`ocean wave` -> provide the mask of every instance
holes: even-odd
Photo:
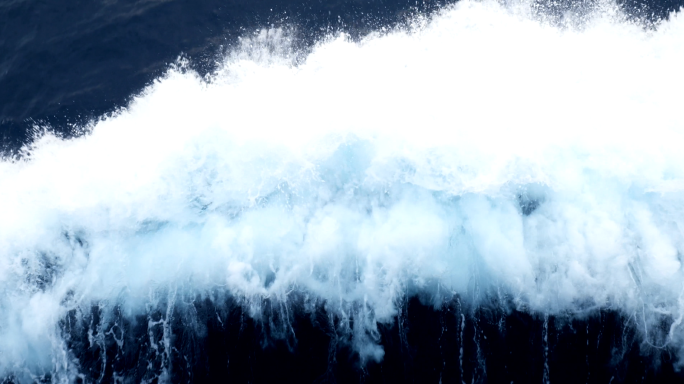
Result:
[[[435,307],[454,296],[475,307],[492,303],[533,313],[582,317],[601,308],[632,316],[645,343],[679,352],[684,346],[684,269],[684,170],[682,92],[684,88],[684,20],[679,12],[650,29],[623,16],[610,4],[563,23],[541,17],[530,4],[463,1],[401,28],[380,30],[357,42],[342,34],[327,37],[302,58],[283,29],[269,29],[242,38],[241,48],[229,52],[217,72],[201,78],[181,61],[118,112],[92,122],[84,136],[64,141],[47,132],[25,148],[22,160],[0,162],[0,370],[22,379],[44,370],[68,381],[78,377],[79,367],[68,347],[63,321],[96,307],[117,338],[115,327],[105,319],[150,315],[149,322],[163,325],[167,315],[193,297],[231,296],[254,318],[266,317],[264,300],[284,308],[279,316],[286,327],[288,306],[297,297],[334,315],[362,361],[380,361],[384,353],[376,328],[399,317],[406,298],[420,293]],[[168,378],[170,366],[161,364],[159,378]]]

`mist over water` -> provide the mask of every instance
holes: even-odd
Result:
[[[119,111],[92,122],[81,137],[62,141],[47,131],[25,148],[21,159],[0,164],[0,374],[27,383],[49,373],[50,381],[86,380],[64,329],[94,321],[91,309],[97,307],[99,329],[88,337],[89,345],[124,339],[120,318],[148,317],[150,351],[160,362],[144,380],[171,381],[170,347],[174,336],[169,325],[176,310],[193,320],[193,302],[235,299],[249,317],[272,325],[286,341],[298,338],[290,325],[296,311],[329,313],[337,331],[347,334],[361,365],[382,361],[385,353],[378,328],[401,317],[410,296],[438,309],[452,299],[472,308],[492,306],[502,311],[585,319],[604,309],[620,313],[636,331],[645,351],[668,350],[678,362],[684,352],[684,150],[684,116],[682,109],[684,82],[684,20],[680,12],[647,27],[609,3],[592,4],[590,11],[549,15],[536,4],[461,1],[434,14],[417,17],[405,27],[381,28],[358,42],[343,34],[332,34],[304,53],[286,29],[266,29],[242,36],[239,48],[227,52],[215,72],[200,77],[182,59]],[[203,329],[188,323],[189,332]]]

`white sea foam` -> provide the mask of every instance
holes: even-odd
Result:
[[[261,297],[285,301],[292,291],[306,292],[342,315],[355,317],[355,346],[364,358],[383,358],[373,329],[397,314],[400,298],[416,290],[460,296],[476,304],[489,289],[504,291],[518,306],[545,313],[581,312],[590,307],[608,307],[637,315],[647,340],[650,324],[665,316],[671,325],[662,341],[682,346],[684,306],[684,112],[684,19],[680,12],[650,31],[608,12],[594,13],[579,25],[552,25],[532,16],[524,6],[504,7],[496,3],[464,1],[409,29],[375,34],[355,43],[342,35],[321,42],[299,65],[292,65],[286,38],[276,29],[243,40],[243,48],[228,54],[224,65],[208,80],[180,67],[169,71],[116,115],[94,123],[91,134],[65,142],[47,134],[34,143],[26,160],[0,163],[0,363],[3,370],[70,369],[57,324],[71,308],[93,304],[121,305],[132,315],[163,292],[225,290],[253,305],[251,314],[258,316]]]

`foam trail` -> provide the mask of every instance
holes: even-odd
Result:
[[[594,13],[579,27],[550,25],[531,16],[524,6],[506,8],[497,3],[464,1],[407,30],[375,34],[355,43],[340,35],[321,43],[298,65],[292,65],[286,36],[274,29],[244,40],[244,48],[228,55],[224,66],[208,80],[180,67],[169,71],[119,113],[93,123],[91,134],[65,142],[47,134],[33,144],[25,160],[0,164],[0,370],[24,377],[46,372],[70,380],[77,374],[58,328],[69,310],[101,305],[105,318],[115,307],[132,316],[149,308],[218,289],[241,299],[255,317],[262,316],[262,298],[283,302],[282,317],[287,318],[288,295],[303,293],[344,319],[362,359],[383,359],[376,325],[397,316],[402,297],[420,291],[432,296],[458,294],[473,305],[486,301],[489,293],[501,289],[515,306],[542,313],[584,313],[591,308],[612,308],[635,316],[646,341],[658,347],[683,345],[684,170],[682,94],[684,87],[684,20],[679,12],[650,31],[607,12]],[[153,323],[166,328],[163,317]],[[654,324],[669,323],[665,331]]]

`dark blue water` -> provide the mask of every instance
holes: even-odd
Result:
[[[295,300],[291,318],[284,319],[279,309],[265,302],[268,319],[258,320],[251,318],[239,304],[232,301],[218,304],[207,299],[194,301],[190,317],[182,305],[177,309],[171,328],[174,335],[170,361],[163,361],[152,350],[151,339],[162,345],[163,338],[159,329],[148,328],[148,318],[129,319],[121,313],[110,322],[121,327],[125,348],[118,347],[114,338],[108,337],[106,345],[91,345],[87,338],[99,330],[99,311],[96,306],[85,317],[87,326],[76,326],[78,314],[72,312],[59,324],[67,337],[69,347],[80,364],[84,382],[98,381],[113,382],[115,374],[122,375],[132,382],[153,381],[167,363],[172,367],[170,381],[211,383],[218,382],[261,383],[284,382],[315,383],[666,383],[682,382],[684,375],[677,367],[674,350],[659,350],[644,346],[629,318],[615,311],[598,311],[586,317],[532,315],[519,311],[502,311],[500,307],[471,308],[456,297],[436,309],[413,296],[405,304],[403,313],[392,323],[379,326],[379,335],[386,354],[381,362],[362,362],[352,347],[351,335],[338,332],[336,324],[342,319],[329,314],[321,307],[312,313],[303,309],[301,300]],[[154,315],[158,319],[164,318],[164,312]]]
[[[203,382],[270,383],[275,382],[412,383],[667,383],[684,382],[673,347],[660,349],[645,345],[629,315],[607,307],[589,312],[583,316],[546,315],[528,312],[505,300],[492,299],[490,305],[472,306],[455,295],[436,306],[418,296],[408,297],[394,323],[380,325],[378,338],[386,353],[381,361],[362,361],[352,347],[351,334],[338,333],[339,318],[322,307],[304,310],[304,299],[293,298],[286,316],[275,302],[263,301],[269,316],[254,319],[235,299],[210,300],[199,296],[191,304],[177,302],[170,317],[155,310],[137,317],[118,312],[105,318],[96,304],[86,313],[69,312],[57,325],[80,373],[74,382]],[[448,1],[360,0],[286,0],[202,1],[168,0],[122,1],[112,0],[68,1],[0,0],[0,140],[3,156],[11,157],[31,139],[36,124],[66,138],[81,134],[83,124],[126,106],[132,97],[168,70],[179,57],[188,58],[190,68],[203,75],[213,72],[223,56],[238,45],[238,38],[272,25],[292,30],[296,51],[306,52],[325,36],[344,31],[357,40],[380,28],[400,25],[418,14],[431,15]],[[621,1],[620,5],[626,14],[651,29],[684,4],[681,0],[649,1]],[[583,12],[594,6],[589,2],[538,2],[537,9],[559,24],[567,12]],[[173,339],[165,348],[167,361],[152,351],[163,343],[160,328],[149,325],[153,318],[167,316]],[[100,345],[90,340],[105,328],[122,330],[123,344],[115,337],[104,337]],[[531,215],[540,202],[520,199],[521,214]],[[57,379],[49,372],[35,372],[34,382],[50,382]],[[15,382],[28,376],[10,372],[3,382]],[[46,271],[39,285],[48,285],[52,275]],[[672,322],[664,319],[661,329],[666,330]],[[169,376],[159,376],[169,366]]]

